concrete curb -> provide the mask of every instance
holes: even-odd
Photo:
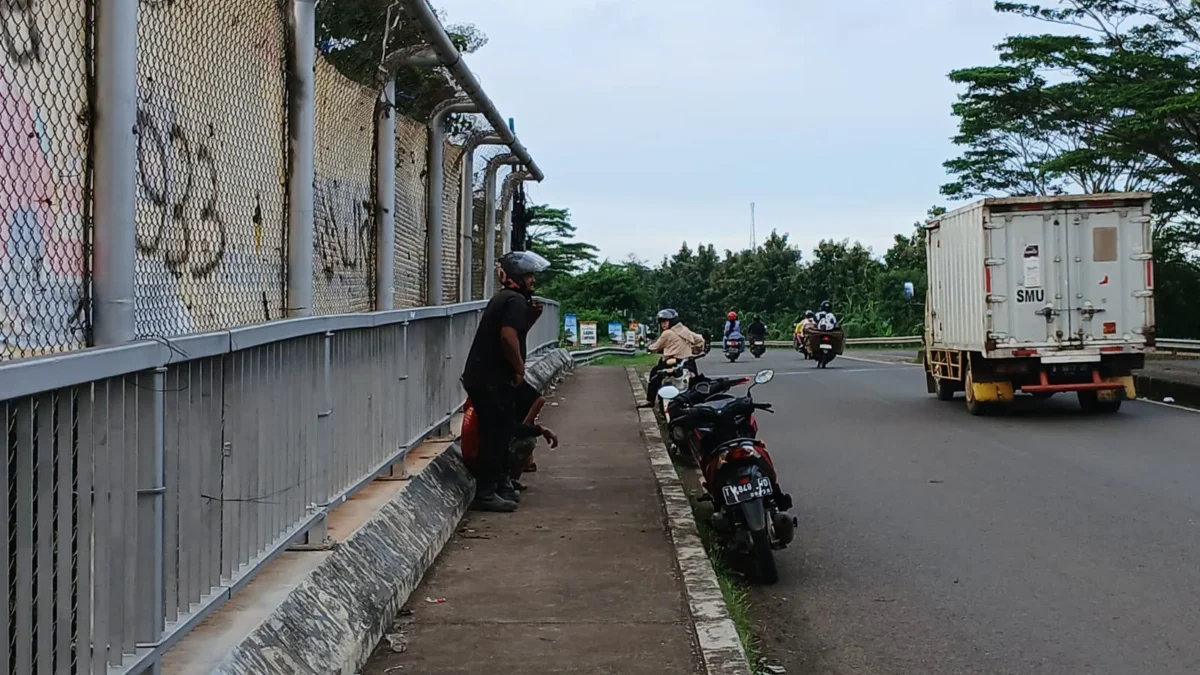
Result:
[[[658,422],[652,409],[639,409],[639,421],[659,489],[678,566],[682,574],[694,629],[707,675],[751,675],[752,671],[725,602],[721,589],[699,535],[690,503],[661,437]],[[644,399],[645,392],[635,369],[628,367],[627,373],[635,402]]]
[[[1134,378],[1137,395],[1141,398],[1160,403],[1165,398],[1169,397],[1174,399],[1174,405],[1192,408],[1200,408],[1200,385],[1160,378],[1142,374],[1136,374]]]
[[[218,675],[353,674],[366,660],[424,574],[454,532],[474,494],[474,484],[457,451],[451,447],[432,461],[390,502],[357,531],[341,543],[323,563],[290,592],[284,602],[211,672]]]

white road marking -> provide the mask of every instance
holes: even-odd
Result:
[[[1137,401],[1168,408],[1179,410],[1196,414],[1200,414],[1200,410],[1153,400],[1145,398],[1138,398]]]
[[[903,362],[887,361],[851,356],[843,355],[839,358],[862,362],[873,363],[892,366],[903,366],[914,367],[921,366],[922,364]]]

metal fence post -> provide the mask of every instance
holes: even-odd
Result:
[[[501,234],[502,253],[512,252],[512,203],[515,193],[517,184],[522,181],[529,180],[531,175],[528,171],[520,170],[511,173],[506,177],[501,190],[501,203],[500,210],[503,215],[503,223]]]
[[[444,164],[445,122],[450,113],[472,113],[478,110],[475,104],[465,99],[453,99],[440,105],[433,114],[429,123],[427,177],[427,290],[426,304],[430,306],[444,305],[442,249],[444,202]]]
[[[151,648],[156,647],[164,629],[164,578],[165,456],[165,366],[137,376],[137,449],[138,453],[137,488],[137,571],[139,582],[137,589],[137,620],[134,637],[139,648]],[[159,673],[162,666],[156,661],[149,672]]]
[[[328,512],[331,495],[331,456],[334,444],[332,419],[335,409],[332,391],[332,352],[333,332],[325,332],[322,341],[321,377],[322,381],[322,401],[321,410],[318,414],[318,445],[316,455],[316,463],[317,477],[314,497],[318,509]],[[328,517],[323,517],[307,531],[302,546],[309,548],[325,548],[328,544]]]
[[[485,169],[484,187],[485,197],[484,259],[483,273],[484,291],[483,299],[487,300],[494,294],[495,282],[495,248],[496,226],[496,188],[497,172],[501,166],[518,164],[519,160],[514,154],[506,153],[494,157],[490,159]]]
[[[315,0],[292,0],[290,17],[291,39],[288,80],[288,117],[289,159],[287,245],[287,315],[291,317],[312,316],[313,306],[314,162],[315,128]]]
[[[129,341],[135,338],[135,244],[137,120],[136,96],[137,26],[137,0],[97,0],[95,12],[95,69],[96,99],[93,123],[95,154],[94,166],[93,292],[93,342],[97,345],[111,345]]]
[[[376,208],[375,213],[376,229],[376,287],[375,310],[382,311],[393,309],[395,288],[394,263],[395,224],[394,219],[396,134],[395,129],[395,80],[390,78],[383,89],[378,105],[375,130],[376,141]]]
[[[474,153],[480,145],[501,145],[504,141],[499,135],[473,134],[463,146],[463,154],[461,208],[460,218],[462,243],[460,292],[460,301],[465,302],[473,301],[473,257],[474,225]]]

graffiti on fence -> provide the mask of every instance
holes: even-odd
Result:
[[[37,0],[0,0],[0,46],[15,65],[24,65],[32,61],[41,61],[42,39],[35,12]]]
[[[212,149],[205,137],[189,134],[175,119],[169,108],[143,105],[138,110],[137,176],[140,196],[152,206],[153,216],[139,228],[136,242],[140,252],[161,257],[168,270],[177,277],[186,273],[197,279],[208,278],[224,259],[228,242],[228,233],[218,209],[219,191],[219,174]],[[210,125],[207,136],[214,134]]]
[[[347,282],[359,281],[368,268],[368,261],[370,257],[373,219],[371,194],[372,186],[366,183],[343,181],[319,178],[316,186],[317,208],[314,238],[314,247],[317,257],[318,273],[329,282],[336,280]]]

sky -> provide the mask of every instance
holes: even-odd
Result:
[[[758,242],[776,230],[802,249],[806,258],[822,238],[859,240],[881,256],[898,232],[907,234],[931,205],[947,203],[937,190],[947,179],[941,163],[955,155],[952,105],[958,90],[945,76],[953,69],[994,63],[993,46],[1009,34],[1038,29],[1027,20],[994,13],[991,0],[850,0],[822,3],[791,0],[587,0],[433,0],[451,23],[473,23],[489,37],[489,43],[466,60],[502,114],[515,119],[517,133],[547,177],[527,190],[532,201],[570,209],[579,239],[598,245],[602,257],[617,261],[631,255],[655,264],[682,244],[713,243],[719,251],[745,249],[750,243],[750,204],[754,201]]]

